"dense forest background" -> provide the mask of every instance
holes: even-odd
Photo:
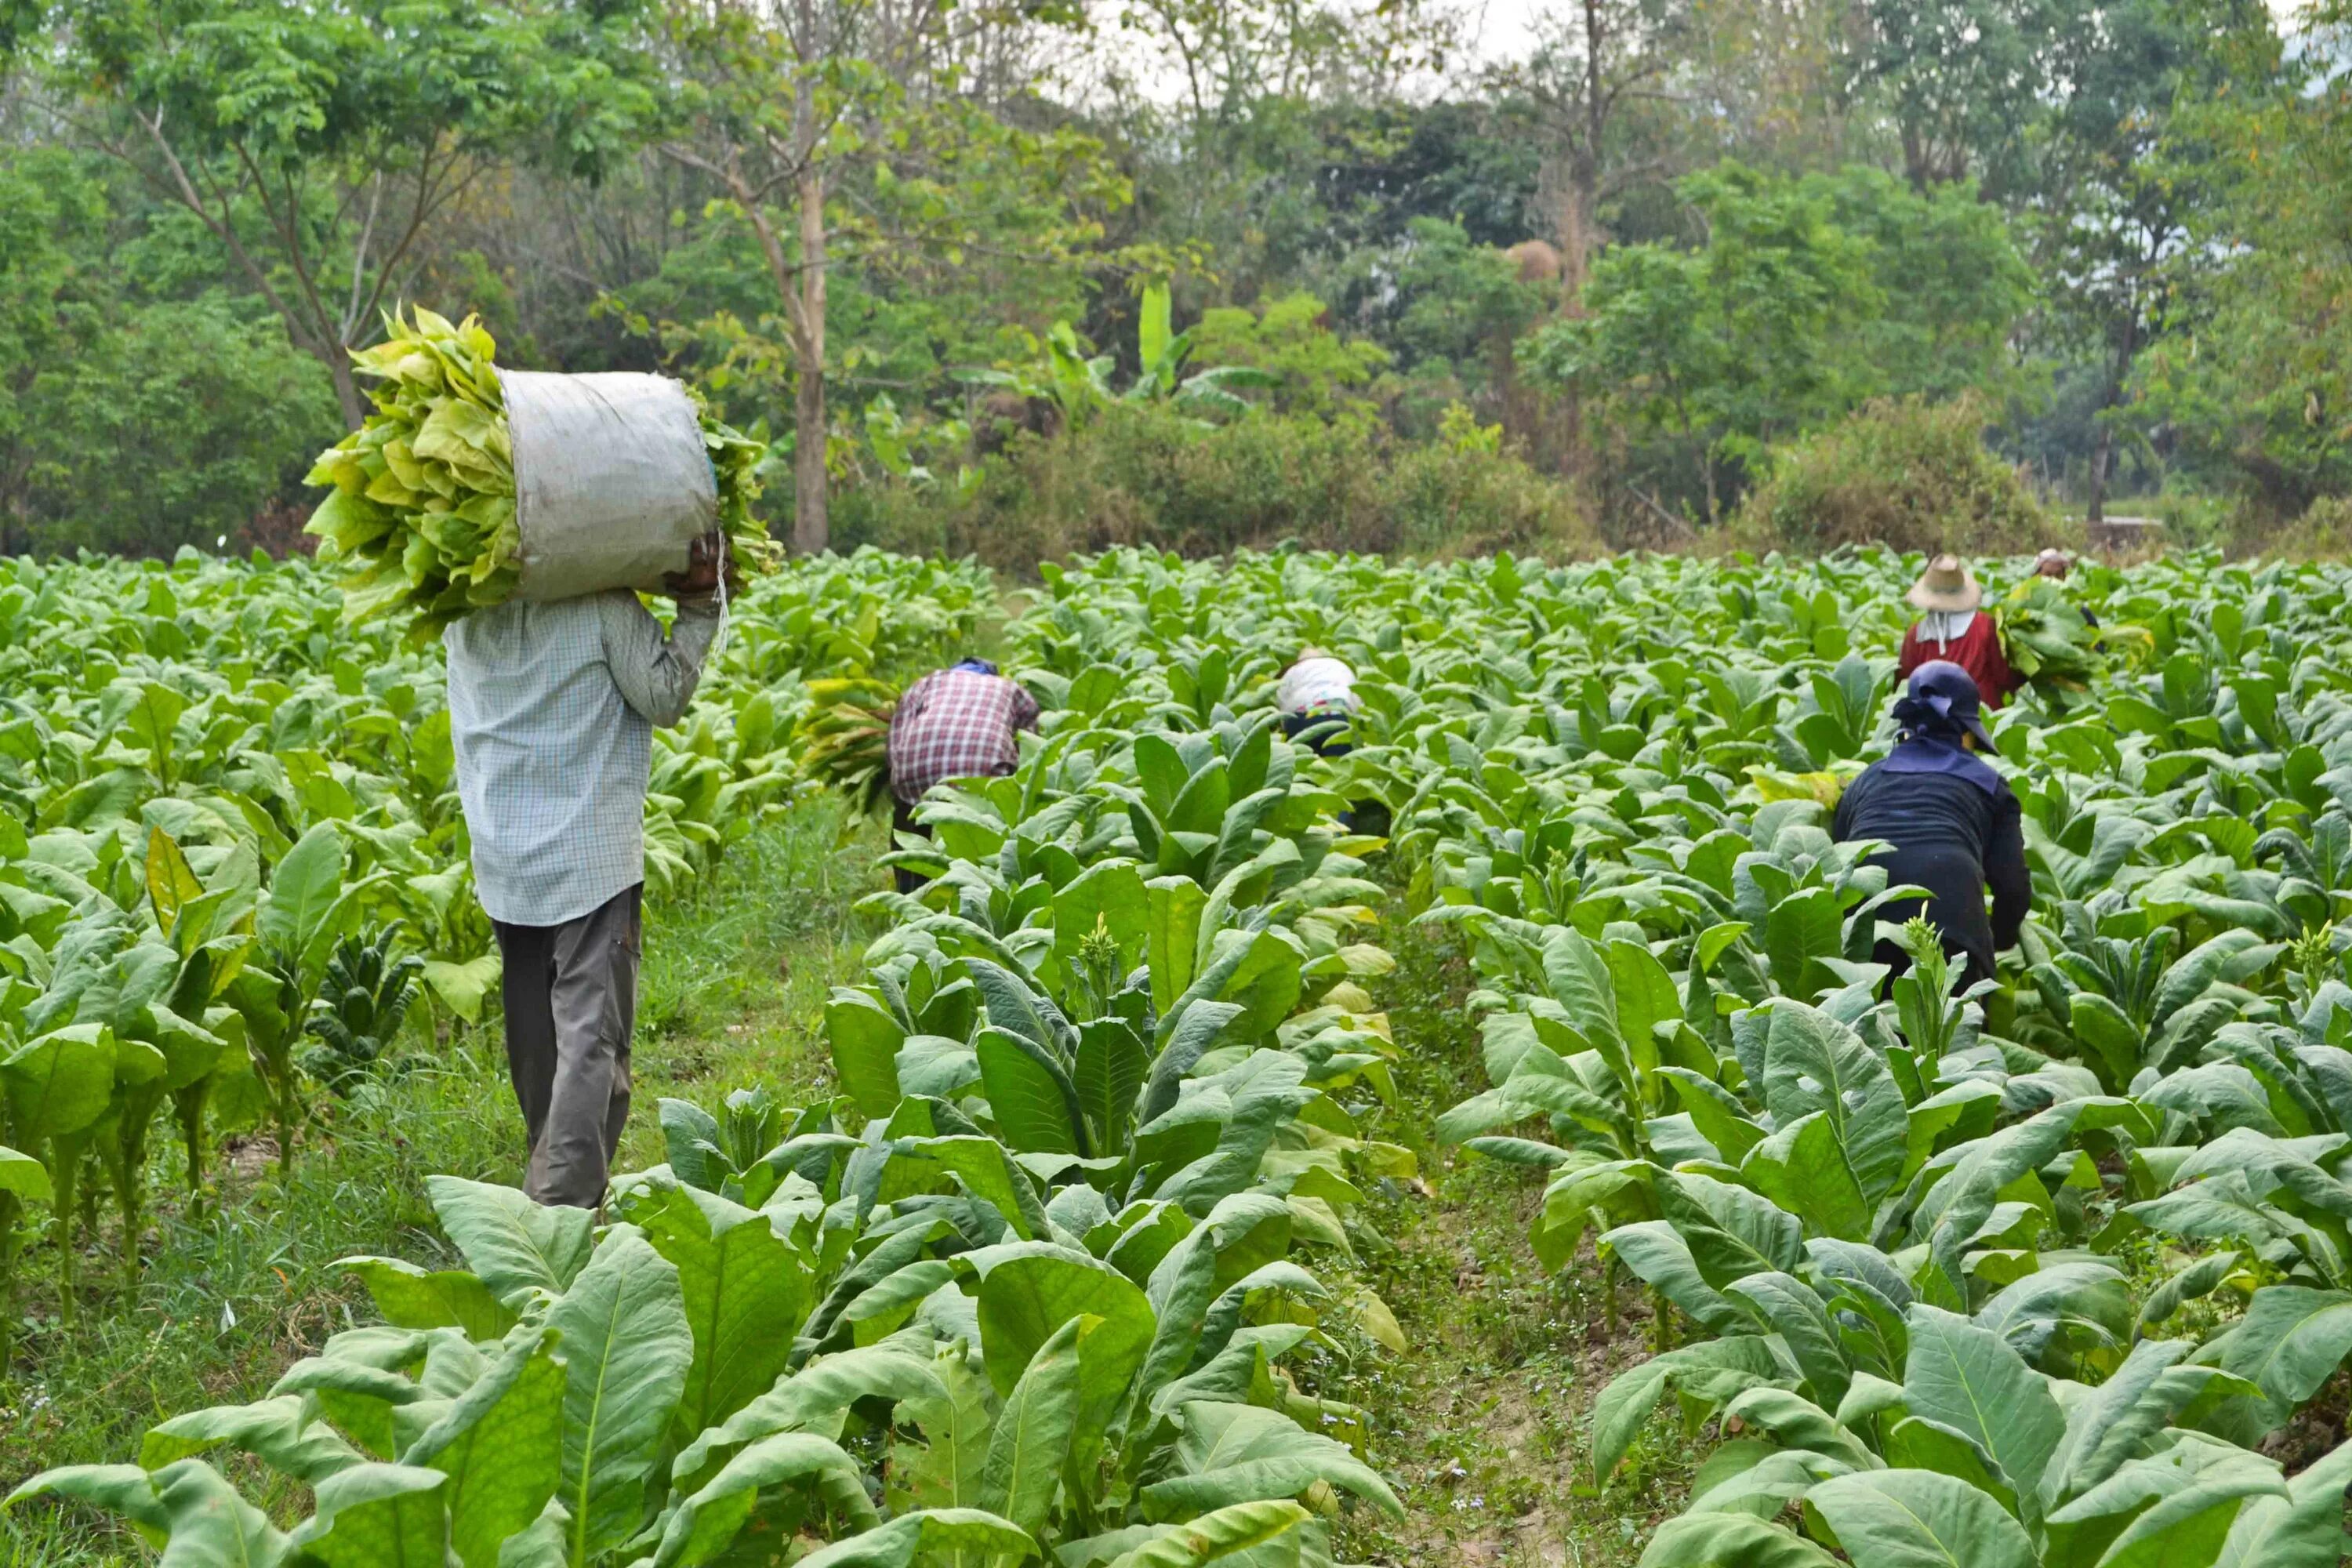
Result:
[[[1412,0],[0,0],[0,552],[294,545],[310,458],[365,410],[346,359],[402,301],[481,314],[515,367],[667,370],[772,438],[767,508],[796,544],[976,550],[1004,563],[1128,538],[1198,550],[1283,539],[1409,551],[1876,537],[1999,548],[2117,511],[2161,518],[2175,539],[2342,547],[2352,525],[2352,17],[2342,0],[2286,13],[2247,0],[1563,0],[1510,24]]]

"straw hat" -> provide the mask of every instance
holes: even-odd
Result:
[[[1970,572],[1956,555],[1946,553],[1933,557],[1924,574],[1906,594],[1907,602],[1914,606],[1927,611],[1968,612],[1980,607],[1981,589]]]

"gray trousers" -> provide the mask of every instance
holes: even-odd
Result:
[[[513,1084],[526,1124],[530,1152],[524,1191],[538,1203],[594,1208],[604,1200],[611,1161],[625,1126],[631,1100],[630,1059],[641,945],[641,884],[627,889],[588,914],[551,928],[493,923],[503,961],[502,992],[508,1055]]]

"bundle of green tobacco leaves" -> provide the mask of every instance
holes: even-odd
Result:
[[[2065,688],[2085,687],[2105,665],[2101,631],[2089,624],[2060,582],[2032,574],[2012,588],[1993,610],[2003,650],[2011,668],[2024,680]]]
[[[348,625],[404,607],[416,616],[413,637],[426,639],[468,611],[510,599],[520,584],[520,545],[511,441],[493,338],[473,315],[457,325],[419,306],[405,318],[390,314],[383,343],[352,353],[358,370],[379,383],[369,394],[375,410],[358,429],[321,454],[307,479],[334,488],[305,528],[322,542],[321,558],[346,563],[344,617]],[[719,520],[740,567],[758,573],[775,569],[782,552],[751,510],[761,490],[756,472],[766,445],[718,421],[696,397],[705,445],[717,481]]]
[[[811,681],[808,686],[811,706],[796,728],[802,749],[797,769],[802,777],[824,783],[850,796],[861,811],[874,812],[887,800],[889,783],[887,751],[888,728],[901,694],[894,684],[879,677],[864,676]]]

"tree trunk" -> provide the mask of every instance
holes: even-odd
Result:
[[[2104,502],[2113,444],[2112,425],[2103,419],[2099,422],[2091,457],[2085,514],[2088,524],[2095,527],[2104,521]]]
[[[1572,319],[1583,316],[1582,290],[1588,279],[1591,250],[1595,239],[1598,169],[1587,159],[1571,163],[1569,193],[1559,224],[1561,241],[1560,310],[1563,318]],[[1588,478],[1596,470],[1588,448],[1580,386],[1571,384],[1565,389],[1562,403],[1560,472],[1570,478]]]
[[[795,552],[805,555],[822,553],[829,545],[829,489],[826,466],[827,420],[824,374],[826,269],[822,183],[813,172],[804,172],[800,179],[801,303],[794,332],[796,368],[794,519],[793,542]]]
[[[829,493],[826,468],[827,422],[824,377],[827,241],[824,210],[825,184],[818,152],[814,69],[828,47],[816,0],[795,0],[793,45],[799,58],[794,87],[793,134],[800,247],[796,308],[790,311],[796,363],[794,518],[793,543],[795,552],[804,555],[822,553],[829,546]]]
[[[2137,325],[2136,300],[2127,301],[2127,311],[2116,353],[2113,376],[2099,406],[2098,426],[2091,458],[2085,513],[2087,523],[2096,525],[2104,521],[2104,505],[2112,462],[2114,441],[2113,420],[2106,416],[2122,403],[2125,386],[2137,349]]]
[[[367,411],[365,401],[358,387],[350,356],[344,345],[335,342],[321,357],[331,378],[345,426],[349,429],[357,429],[364,420]]]

